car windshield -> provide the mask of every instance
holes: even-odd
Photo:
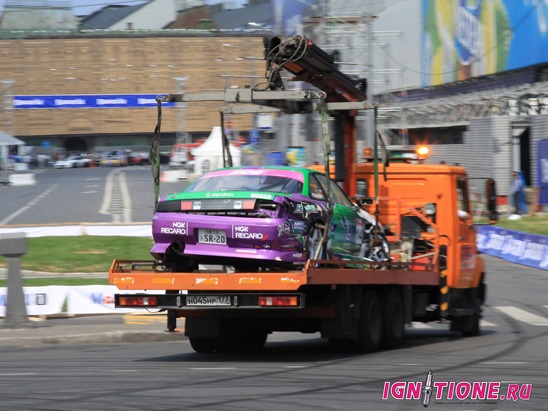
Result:
[[[295,193],[301,193],[303,188],[303,183],[297,180],[287,177],[267,175],[218,175],[210,177],[203,177],[190,186],[185,191],[189,192],[208,191],[255,191],[272,192]]]

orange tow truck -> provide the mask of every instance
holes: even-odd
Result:
[[[190,272],[172,272],[160,261],[115,260],[109,271],[109,282],[123,292],[115,295],[115,307],[157,309],[167,311],[167,329],[175,332],[178,318],[185,318],[184,330],[196,352],[256,350],[262,348],[269,334],[278,331],[295,331],[305,333],[320,333],[335,349],[344,351],[371,352],[381,348],[397,348],[403,343],[405,323],[439,321],[450,323],[450,329],[466,335],[478,335],[480,328],[480,317],[486,294],[484,262],[477,252],[470,181],[464,168],[445,164],[436,165],[403,161],[382,164],[376,158],[346,167],[335,163],[335,175],[343,179],[346,191],[356,200],[356,207],[362,207],[376,218],[390,247],[390,261],[367,263],[360,261],[309,260],[302,270],[246,272],[201,269]],[[334,136],[347,142],[346,149],[352,151],[348,158],[354,158],[354,108],[339,103],[364,101],[366,95],[359,84],[353,90],[352,81],[339,72],[326,55],[308,40],[298,37],[293,40],[293,47],[303,47],[303,51],[286,50],[292,61],[282,66],[325,91],[328,110],[339,110],[343,136]],[[483,209],[491,220],[496,220],[495,183],[486,179]],[[284,99],[274,98],[270,105],[267,98],[275,87],[254,97],[244,90],[238,96],[239,103],[249,97],[251,102],[281,108]],[[277,38],[264,42],[267,49],[292,42]],[[191,96],[170,96],[171,101],[193,101]],[[299,112],[308,103],[304,98],[299,104]],[[273,59],[268,63],[280,66],[283,62]],[[280,52],[275,55],[283,59],[284,53]],[[210,300],[215,304],[204,304]]]

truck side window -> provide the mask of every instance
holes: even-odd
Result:
[[[459,216],[464,213],[470,214],[468,194],[467,183],[466,179],[458,179],[457,182],[457,208]]]
[[[368,197],[368,188],[367,181],[365,180],[358,180],[357,183],[356,191],[356,195],[360,197]]]

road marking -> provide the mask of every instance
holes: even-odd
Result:
[[[127,223],[132,222],[131,207],[131,198],[128,187],[125,173],[123,173],[119,168],[110,172],[106,178],[105,187],[105,191],[99,213],[112,216],[112,222],[117,223],[123,222]]]
[[[102,214],[110,215],[109,211],[109,207],[111,200],[112,196],[113,176],[118,170],[114,170],[108,173],[105,183],[105,190],[103,198],[102,204],[99,210],[99,213]]]
[[[522,309],[512,306],[495,306],[494,308],[512,318],[516,320],[536,326],[548,326],[548,319],[544,317],[534,314]]]
[[[60,184],[54,184],[40,194],[27,204],[15,212],[5,218],[4,220],[0,221],[0,225],[6,225],[12,220],[19,215],[28,210],[35,205],[54,190]]]
[[[22,372],[18,373],[0,373],[0,377],[9,376],[23,376],[36,375],[39,373],[29,373]]]
[[[429,329],[434,328],[430,325],[425,323],[419,322],[412,322],[410,328],[417,329]]]
[[[166,314],[125,314],[123,317],[124,323],[130,325],[138,325],[154,323],[165,323],[166,319]]]
[[[120,187],[122,195],[123,203],[123,215],[124,219],[123,222],[128,223],[132,222],[132,217],[131,213],[132,207],[131,198],[128,187],[127,183],[126,174],[121,172],[120,179]]]
[[[421,329],[432,329],[435,327],[431,324],[433,323],[412,322],[410,327],[408,328],[420,330]],[[480,326],[483,327],[497,327],[498,325],[494,323],[484,320],[480,320]],[[440,325],[445,326],[445,323]],[[435,323],[439,325],[441,324],[437,323]]]
[[[94,194],[98,192],[96,191],[83,191],[85,192],[81,192],[81,194]]]
[[[234,370],[237,368],[235,367],[212,367],[202,368],[192,367],[191,370],[200,371],[217,371]]]

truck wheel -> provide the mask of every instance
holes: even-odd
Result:
[[[211,353],[215,350],[217,339],[213,338],[191,337],[189,337],[189,341],[191,346],[195,352],[200,353]]]
[[[353,345],[352,346],[353,341],[348,339],[343,339],[331,338],[328,340],[330,348],[334,351],[341,353],[345,353],[355,351]]]
[[[473,314],[465,316],[457,317],[452,318],[450,327],[451,331],[455,331],[460,332],[463,336],[468,337],[478,336],[480,333],[480,316],[477,312]]]
[[[404,305],[402,295],[399,289],[395,288],[392,288],[387,291],[383,297],[382,330],[382,340],[381,344],[384,348],[393,349],[400,347],[403,341],[404,335]]]
[[[461,332],[462,335],[466,337],[478,336],[480,332],[480,328],[479,323],[480,319],[478,314],[474,314],[466,316],[459,317],[455,317],[451,319],[451,325],[450,327],[451,331]]]
[[[373,352],[377,350],[381,342],[382,328],[382,308],[380,299],[376,291],[369,289],[364,292],[362,299],[360,315],[358,322],[358,339],[354,343],[355,350],[359,352]]]
[[[255,331],[250,333],[242,343],[242,347],[245,352],[254,352],[262,350],[266,342],[267,338],[267,333],[260,331]]]
[[[453,331],[461,332],[463,336],[467,337],[478,336],[480,333],[480,323],[481,301],[478,297],[478,289],[473,290],[473,295],[469,298],[473,299],[474,309],[474,313],[470,315],[455,317],[451,318],[450,330]]]

